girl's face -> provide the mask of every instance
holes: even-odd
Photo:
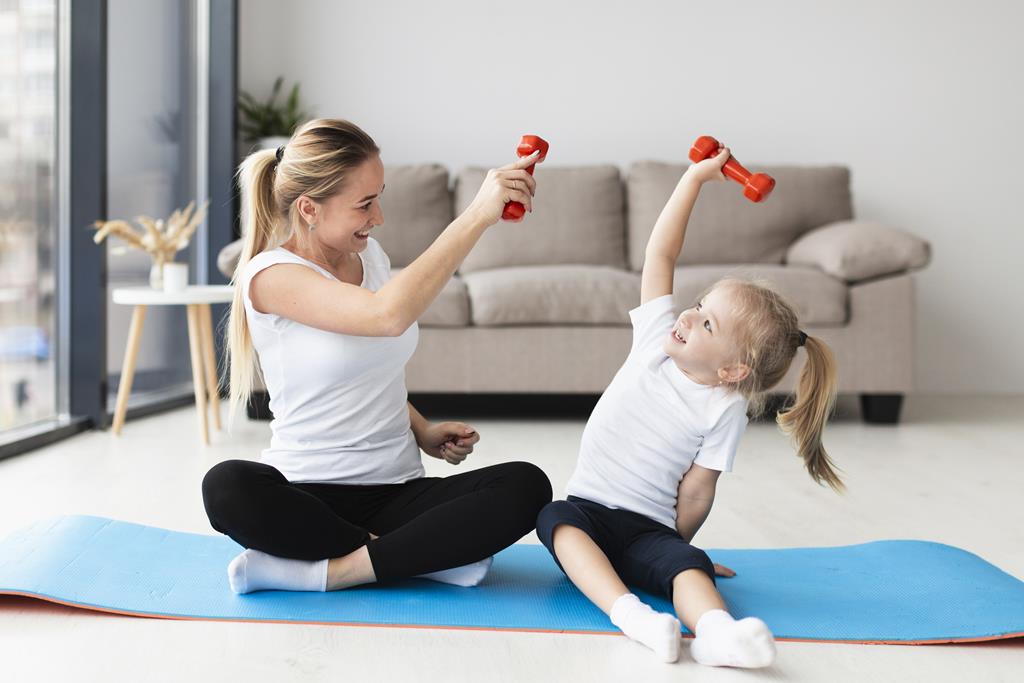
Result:
[[[324,249],[330,252],[359,253],[366,248],[370,231],[384,222],[379,200],[384,188],[383,180],[384,170],[380,157],[374,154],[349,174],[343,190],[324,201],[314,202],[303,197],[299,201],[304,204],[299,207],[304,219],[316,225],[311,237],[319,242]],[[311,221],[307,213],[315,214]]]
[[[736,320],[733,313],[734,309],[731,299],[731,291],[725,287],[719,287],[708,293],[695,307],[683,310],[664,343],[664,350],[679,369],[691,379],[701,384],[712,385],[735,383],[745,378],[749,373],[749,367],[739,362],[740,354],[734,340]]]

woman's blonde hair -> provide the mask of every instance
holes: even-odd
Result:
[[[794,307],[767,284],[736,278],[727,278],[716,283],[711,289],[727,288],[732,291],[737,332],[735,341],[741,362],[750,367],[750,374],[735,386],[749,401],[752,414],[759,415],[764,411],[768,391],[780,382],[789,369],[799,347],[804,346],[807,357],[799,377],[795,403],[787,409],[777,413],[776,420],[781,429],[792,437],[796,449],[811,477],[817,482],[827,484],[838,492],[844,488],[836,468],[822,444],[822,431],[834,408],[837,391],[837,365],[832,351],[823,340],[805,335],[801,332]]]
[[[235,287],[228,325],[227,361],[230,391],[229,414],[232,421],[238,409],[249,400],[257,367],[243,303],[243,293],[238,281],[249,261],[258,254],[283,244],[294,234],[302,246],[313,244],[294,203],[302,195],[316,201],[323,201],[342,191],[349,173],[370,158],[379,154],[379,149],[371,137],[350,121],[333,119],[315,119],[301,126],[282,149],[257,151],[249,155],[239,167],[238,175],[246,210],[243,231],[243,247],[231,281]]]

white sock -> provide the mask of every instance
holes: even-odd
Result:
[[[493,557],[488,557],[483,560],[470,564],[462,566],[421,575],[416,577],[459,586],[470,587],[478,585],[484,578],[488,572],[493,562]]]
[[[232,560],[228,567],[228,577],[231,588],[237,595],[263,590],[326,591],[328,560],[310,561],[288,559],[278,557],[252,549],[247,549]]]
[[[612,606],[610,617],[613,624],[623,631],[625,635],[651,649],[666,662],[676,662],[679,656],[681,634],[679,621],[672,615],[655,611],[639,600],[637,596],[630,592],[619,597]]]
[[[701,616],[696,625],[696,636],[691,645],[691,654],[696,661],[704,665],[755,668],[769,666],[774,660],[776,652],[774,637],[765,623],[758,618],[748,617],[737,621],[724,610],[710,610]]]

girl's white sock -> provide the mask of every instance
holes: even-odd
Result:
[[[724,610],[710,610],[701,616],[696,625],[696,636],[691,645],[691,654],[696,661],[704,665],[755,668],[768,666],[773,662],[776,654],[775,642],[772,634],[764,622],[754,617],[748,617],[737,621]]]
[[[655,611],[639,600],[637,596],[630,592],[619,597],[613,604],[610,614],[611,622],[630,638],[650,648],[665,662],[676,662],[679,656],[681,634],[679,621],[671,615]]]
[[[237,595],[263,590],[326,591],[328,560],[310,561],[288,559],[278,557],[252,549],[247,549],[232,560],[228,567],[228,577],[231,588]]]
[[[478,585],[484,578],[488,572],[493,562],[493,557],[488,557],[483,560],[470,564],[462,566],[421,575],[416,577],[459,586],[469,587]]]

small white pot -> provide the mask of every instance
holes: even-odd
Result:
[[[168,262],[163,265],[163,290],[166,292],[177,292],[185,290],[188,286],[188,282],[189,272],[187,263]]]

